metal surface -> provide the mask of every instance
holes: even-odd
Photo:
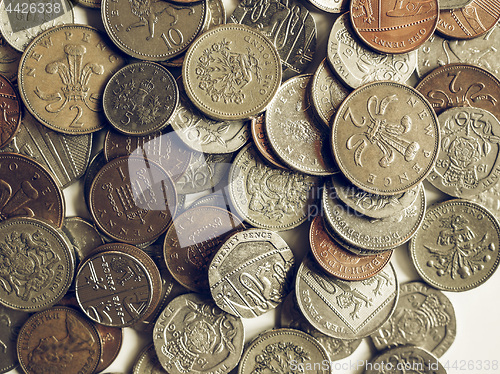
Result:
[[[21,119],[21,103],[18,91],[8,79],[2,75],[0,75],[0,148],[4,148],[13,138],[19,130]]]

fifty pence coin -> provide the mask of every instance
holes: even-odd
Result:
[[[186,54],[182,72],[184,87],[188,97],[198,109],[211,118],[222,120],[230,120],[243,119],[256,115],[263,111],[272,99],[277,91],[281,82],[281,68],[279,56],[275,46],[265,36],[245,25],[233,24],[225,24],[217,27],[205,33],[195,40]]]
[[[0,74],[0,148],[4,148],[13,138],[19,130],[21,119],[21,102],[18,93],[18,91],[6,77]]]
[[[208,268],[208,276],[210,291],[215,302],[221,309],[238,317],[247,318],[257,317],[278,306],[284,299],[292,282],[294,267],[294,255],[286,242],[275,232],[262,229],[250,229],[231,235],[218,249]]]
[[[355,185],[368,192],[381,195],[395,195],[406,191],[414,187],[424,180],[431,171],[435,163],[439,149],[440,134],[437,117],[427,100],[417,91],[411,87],[394,82],[383,81],[368,84],[352,92],[339,108],[333,122],[331,135],[333,154],[342,173]]]
[[[252,118],[251,123],[251,129],[252,137],[254,144],[256,148],[264,159],[268,161],[270,164],[279,168],[288,169],[276,155],[271,146],[268,138],[266,133],[266,129],[265,114],[261,114],[258,116]]]
[[[0,33],[0,74],[4,75],[7,79],[13,82],[17,79],[17,75],[19,64],[20,59],[22,55],[19,51],[16,50],[7,43]]]
[[[434,287],[442,290],[459,292],[469,290],[479,286],[492,276],[497,268],[500,261],[500,227],[498,222],[489,211],[478,204],[467,200],[454,199],[430,207],[427,212],[421,228],[411,240],[409,248],[412,261],[419,275],[428,283]]]
[[[395,310],[398,298],[399,286],[394,268],[390,265],[374,276],[362,281],[344,281],[325,273],[308,255],[303,261],[298,270],[295,288],[298,304],[305,317],[316,329],[329,336],[344,339],[358,339],[369,335],[375,331],[387,321]]]
[[[422,282],[409,282],[401,285],[398,303],[395,312],[387,322],[370,337],[377,350],[381,351],[398,346],[410,345],[419,347],[427,350],[440,358],[448,349],[455,339],[457,329],[454,308],[450,301],[442,292],[431,287]]]
[[[0,351],[0,373],[6,373],[18,366],[17,350],[16,343],[19,331],[31,314],[26,312],[18,311],[0,305],[0,345],[2,348]]]
[[[243,351],[244,339],[244,328],[241,319],[233,316],[219,309],[211,299],[204,298],[198,294],[190,293],[176,298],[168,304],[156,322],[153,333],[153,341],[158,358],[163,368],[170,374],[179,374],[183,373],[204,374],[215,373],[226,374],[237,366]]]

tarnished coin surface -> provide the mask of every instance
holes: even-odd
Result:
[[[106,369],[111,365],[118,355],[122,346],[123,336],[123,332],[122,328],[106,326],[98,323],[94,323],[94,327],[95,327],[98,333],[100,339],[101,345],[101,353],[99,363],[96,372],[102,372]]]
[[[103,128],[105,123],[102,104],[102,94],[106,83],[115,72],[125,64],[124,59],[112,48],[107,38],[96,29],[85,25],[66,25],[53,28],[38,36],[26,49],[20,62],[18,77],[18,83],[21,97],[26,107],[35,118],[43,124],[55,131],[74,135],[94,132]]]
[[[269,0],[264,6],[260,1],[246,0],[239,3],[229,19],[230,22],[249,26],[263,34],[275,45],[281,60],[284,81],[304,71],[312,61],[316,48],[316,25],[311,13],[298,1]]]
[[[277,91],[281,82],[281,68],[279,56],[275,46],[265,36],[245,25],[233,24],[225,24],[217,27],[205,33],[195,40],[186,54],[182,72],[184,87],[188,96],[195,106],[205,114],[213,119],[226,120],[244,119],[258,114],[264,110]]]
[[[105,243],[94,225],[90,223],[86,220],[80,217],[67,217],[64,219],[62,229],[71,243],[76,256],[76,262],[78,263],[88,256],[95,249]]]
[[[234,234],[227,238],[217,251],[208,268],[208,277],[211,293],[216,305],[226,312],[242,318],[252,318],[261,315],[278,306],[283,300],[289,291],[289,286],[292,282],[294,267],[294,256],[288,244],[275,232],[262,229],[249,229]]]
[[[89,203],[90,189],[93,181],[98,172],[102,169],[107,162],[105,155],[103,150],[101,150],[93,156],[90,161],[86,170],[84,178],[84,196],[87,207],[89,207]]]
[[[238,214],[255,227],[278,231],[291,229],[306,221],[310,213],[310,206],[314,204],[318,196],[316,196],[320,181],[319,177],[310,176],[302,173],[279,169],[268,166],[260,156],[253,145],[249,144],[238,153],[231,167],[229,174],[229,196]]]
[[[439,15],[439,9],[438,0],[411,1],[399,0],[352,0],[350,7],[350,16],[354,30],[358,35],[370,48],[383,53],[405,53],[416,49],[432,35],[437,26]]]
[[[174,57],[185,51],[201,31],[205,22],[207,11],[207,5],[206,0],[201,0],[191,4],[180,4],[162,0],[150,2],[119,0],[101,0],[101,15],[106,31],[115,45],[127,54],[137,59],[153,61],[163,61]]]
[[[500,174],[500,123],[498,119],[487,111],[480,108],[466,107],[456,107],[443,112],[439,116],[441,135],[440,151],[433,171],[427,178],[431,184],[443,192],[449,195],[461,198],[468,198],[486,190],[498,182]]]
[[[238,374],[246,374],[270,371],[277,366],[282,367],[284,372],[296,372],[313,373],[309,368],[315,363],[328,362],[330,358],[324,347],[312,336],[299,330],[283,328],[281,329],[269,330],[264,332],[255,338],[246,348],[238,368]],[[332,372],[330,365],[313,370],[317,374],[331,374]]]
[[[313,5],[322,10],[329,13],[340,13],[349,10],[349,1],[347,0],[309,0]]]
[[[271,146],[280,159],[287,165],[295,170],[308,174],[321,176],[330,175],[338,171],[332,156],[328,140],[329,130],[315,120],[313,109],[308,93],[309,85],[313,75],[300,75],[290,79],[282,84],[276,95],[266,110],[266,132]]]
[[[169,303],[156,322],[153,333],[153,341],[158,358],[162,366],[168,373],[177,374],[185,373],[202,374],[216,373],[225,374],[229,373],[233,368],[237,366],[243,350],[244,340],[244,328],[241,319],[233,316],[219,309],[212,300],[193,293],[189,293],[176,298]]]
[[[321,216],[316,216],[311,223],[309,234],[309,240],[312,253],[315,259],[324,271],[340,279],[351,281],[359,281],[364,280],[373,276],[382,270],[390,260],[393,252],[389,250],[379,254],[368,256],[359,256],[351,253],[333,240],[330,237],[324,226],[324,218]]]
[[[382,369],[386,373],[398,373],[401,369],[397,368],[415,368],[419,374],[446,374],[446,371],[442,365],[435,356],[427,351],[417,347],[411,346],[407,346],[403,347],[399,347],[387,350],[367,363],[367,370],[364,371],[364,374],[380,374]]]
[[[103,106],[106,117],[111,125],[117,130],[125,134],[134,136],[147,135],[161,130],[166,127],[178,103],[179,95],[177,84],[171,73],[165,68],[158,64],[150,62],[138,62],[127,65],[114,74],[107,83],[103,95]]]
[[[440,134],[437,117],[429,103],[419,92],[408,86],[393,82],[372,82],[351,93],[340,107],[334,119],[332,127],[332,147],[336,162],[343,173],[353,184],[368,192],[381,195],[394,195],[407,191],[422,182],[431,171],[435,163],[439,149]]]
[[[417,51],[398,54],[387,54],[374,51],[368,48],[358,37],[352,28],[348,12],[337,18],[331,30],[328,41],[327,54],[327,58],[330,65],[334,70],[337,75],[344,83],[353,88],[357,88],[367,83],[375,81],[389,80],[401,83],[405,83],[411,75],[415,69],[417,61]]]
[[[17,311],[0,305],[0,321],[2,321],[2,327],[0,330],[0,345],[2,348],[0,351],[0,373],[6,373],[18,366],[17,350],[16,343],[19,331],[29,317],[29,313],[21,311]]]
[[[420,229],[410,242],[410,253],[412,261],[417,271],[424,281],[436,288],[448,291],[465,291],[479,286],[492,276],[497,268],[500,261],[499,243],[500,239],[500,227],[498,222],[488,210],[476,203],[466,200],[454,199],[433,206],[428,209],[423,223]]]
[[[92,138],[91,134],[74,135],[73,136],[60,133],[54,131],[41,124],[28,112],[24,111],[19,132],[3,150],[9,152],[18,153],[33,159],[38,162],[51,172],[58,184],[62,189],[77,181],[85,172],[87,168],[92,148]]]
[[[421,282],[409,282],[401,285],[398,303],[395,311],[391,318],[378,330],[370,336],[372,342],[379,351],[398,346],[411,345],[425,349],[440,358],[454,342],[457,331],[455,314],[453,306],[448,298],[441,292]]]
[[[165,374],[168,373],[164,370],[159,361],[155,351],[154,344],[150,344],[141,351],[134,364],[132,370],[132,374]]]
[[[21,119],[21,102],[17,90],[7,78],[0,74],[0,148],[4,148],[13,138],[19,130]]]
[[[299,268],[295,286],[295,290],[298,304],[305,317],[316,329],[329,336],[344,339],[358,339],[369,335],[375,331],[387,321],[395,310],[398,298],[399,286],[394,269],[391,264],[376,275],[363,281],[344,281],[325,273],[310,256],[306,256]]]
[[[17,78],[18,68],[20,59],[22,54],[7,43],[0,33],[0,74],[4,75],[8,79],[13,83]]]
[[[55,307],[32,315],[20,331],[17,343],[18,355],[21,366],[26,373],[45,373],[92,374],[99,363],[101,349],[100,338],[94,326],[78,312],[71,308],[63,307]]]
[[[265,113],[251,119],[251,128],[252,138],[254,142],[255,148],[259,151],[260,155],[272,165],[280,168],[287,169],[288,167],[284,165],[280,159],[276,155],[271,146],[267,135],[266,130]]]

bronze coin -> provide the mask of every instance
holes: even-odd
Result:
[[[438,115],[445,110],[454,107],[477,107],[488,111],[498,118],[500,118],[500,105],[497,104],[500,99],[500,81],[492,74],[486,70],[476,66],[467,64],[448,64],[435,69],[422,79],[415,88],[422,93],[432,106],[434,110]]]
[[[360,281],[374,276],[386,266],[390,259],[393,251],[391,250],[376,255],[364,256],[360,256],[353,254],[331,239],[326,230],[324,224],[324,220],[322,216],[316,216],[313,220],[310,227],[309,238],[312,252],[316,260],[323,269],[330,274],[340,279],[352,281]]]
[[[95,372],[102,372],[111,365],[116,358],[120,351],[122,345],[123,337],[123,332],[122,328],[116,327],[105,326],[94,322],[94,326],[98,333],[102,347],[100,360]]]
[[[96,175],[90,189],[89,204],[91,214],[99,229],[112,239],[122,242],[132,244],[148,243],[158,238],[167,228],[171,221],[171,217],[175,215],[177,197],[174,184],[169,176],[161,167],[154,163],[138,157],[121,157],[108,162]]]
[[[405,53],[416,49],[426,41],[433,33],[437,25],[439,13],[438,0],[421,0],[417,1],[405,0],[351,0],[350,15],[353,28],[362,41],[374,50],[383,53]]]
[[[236,230],[242,227],[242,222],[235,215],[224,209],[213,207],[197,207],[188,210],[175,219],[166,234],[164,242],[164,255],[167,266],[173,277],[183,286],[193,291],[200,292],[209,292],[208,275],[208,267],[218,248],[224,241],[226,237]]]
[[[19,332],[17,343],[18,357],[22,369],[27,373],[43,373],[88,374],[93,373],[99,363],[101,348],[100,338],[94,326],[78,312],[70,308],[64,307],[55,307],[35,314],[28,319]]]
[[[259,152],[271,165],[284,169],[288,169],[277,157],[274,152],[271,146],[267,137],[265,126],[265,113],[251,119],[251,133],[256,147]]]
[[[149,160],[159,164],[170,176],[175,182],[181,177],[188,167],[191,160],[192,152],[178,136],[172,131],[143,136],[129,136],[110,130],[106,135],[104,142],[104,153],[107,160],[110,161],[115,158],[125,156],[140,152]]]
[[[19,130],[21,118],[21,102],[17,90],[6,77],[0,74],[0,148],[2,148],[8,144]]]
[[[30,158],[14,153],[5,152],[0,154],[0,221],[17,216],[26,216],[44,219],[60,228],[62,224],[65,213],[65,208],[63,195],[54,178],[51,173],[38,163]]]
[[[439,15],[438,24],[436,30],[447,38],[460,39],[471,39],[486,33],[494,27],[500,18],[500,3],[496,0],[474,0],[464,7],[456,9],[442,10]]]

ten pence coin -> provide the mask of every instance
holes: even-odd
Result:
[[[6,77],[0,74],[0,148],[3,148],[11,141],[18,131],[21,123],[21,101],[18,94],[18,91]]]

